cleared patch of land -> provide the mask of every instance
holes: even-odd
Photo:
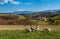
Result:
[[[27,26],[21,25],[0,25],[0,30],[24,30],[26,28],[30,28],[28,24]],[[49,28],[53,30],[60,30],[60,25],[39,25],[40,30],[41,29],[45,28]],[[32,27],[34,28],[37,27],[33,25]]]

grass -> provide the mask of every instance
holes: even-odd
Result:
[[[38,31],[26,33],[25,31],[19,30],[0,30],[0,39],[60,39],[60,31],[54,31],[48,32]]]

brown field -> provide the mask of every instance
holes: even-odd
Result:
[[[24,30],[25,28],[29,28],[29,25],[26,26],[22,25],[0,25],[0,30]],[[60,30],[60,25],[39,25],[40,29],[47,28],[49,28],[53,30]],[[35,26],[32,27],[35,28]]]

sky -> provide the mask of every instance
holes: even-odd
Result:
[[[0,0],[0,14],[1,12],[4,13],[9,12],[22,11],[40,11],[51,10],[55,10],[59,9],[60,11],[60,0]]]

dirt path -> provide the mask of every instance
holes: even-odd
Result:
[[[29,26],[17,25],[0,25],[0,30],[24,30],[26,27],[29,28]],[[40,27],[40,29],[47,28],[49,28],[53,30],[60,30],[60,26],[54,25],[39,25]],[[35,26],[34,25],[34,27],[35,27]]]

